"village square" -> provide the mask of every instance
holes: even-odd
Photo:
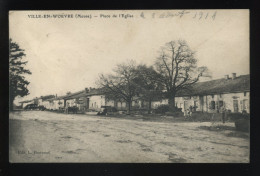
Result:
[[[11,163],[67,162],[106,163],[250,163],[250,85],[248,37],[246,32],[248,28],[246,20],[229,22],[225,15],[228,14],[237,18],[248,15],[247,11],[212,11],[202,12],[215,17],[194,23],[196,11],[185,11],[185,17],[173,16],[171,18],[155,19],[161,12],[143,11],[119,12],[132,16],[126,19],[112,19],[95,18],[90,21],[77,22],[73,19],[65,20],[48,18],[43,24],[41,18],[27,18],[27,12],[14,12],[10,18],[10,37],[9,74],[10,84],[9,107],[9,158]],[[24,35],[14,29],[17,24],[27,29]],[[97,11],[90,12],[91,16],[99,16]],[[108,10],[103,14],[112,15]],[[37,15],[46,15],[40,11]],[[170,13],[179,14],[178,10]],[[36,31],[42,26],[44,30]],[[75,16],[74,12],[67,12]]]

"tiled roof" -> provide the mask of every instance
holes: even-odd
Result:
[[[27,103],[32,101],[34,100],[27,100],[23,101],[18,102],[20,103]]]
[[[234,79],[228,78],[230,79],[224,79],[226,78],[202,82],[195,83],[194,85],[189,88],[189,90],[183,90],[178,92],[176,96],[179,97],[183,96],[202,95],[206,95],[223,93],[242,92],[246,91],[250,91],[250,75],[240,75]],[[103,90],[99,88],[96,89],[94,88],[87,92],[85,91],[87,90],[83,90],[67,95],[56,97],[56,99],[54,95],[50,95],[39,97],[45,100],[49,100],[47,101],[53,100],[57,100],[66,99],[64,100],[72,99],[94,95],[101,95],[103,94]],[[24,103],[32,101],[33,100],[26,100],[28,101],[23,101],[19,103]],[[162,99],[158,97],[154,99]],[[163,94],[164,98],[165,94]]]
[[[100,89],[96,89],[94,88],[92,89],[88,92],[87,92],[84,90],[79,91],[74,93],[72,93],[68,95],[63,96],[62,100],[63,99],[67,99],[65,100],[78,98],[83,97],[85,97],[93,95],[100,95],[102,94],[102,90]]]
[[[226,78],[213,80],[212,81],[200,82],[197,83],[192,86],[188,92],[188,90],[184,90],[177,93],[177,96],[201,95],[210,94],[226,93],[239,92],[250,91],[250,75],[240,75],[234,79],[228,78],[230,79],[224,79]]]
[[[36,99],[42,99],[43,101],[48,99],[56,97],[53,95],[45,95],[47,96],[42,96]]]

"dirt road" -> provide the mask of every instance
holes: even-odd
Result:
[[[42,111],[23,111],[19,112],[10,113],[9,128],[9,157],[10,162],[117,162],[138,163],[142,162],[149,163],[182,163],[186,162],[191,163],[219,163],[240,162],[245,163],[249,162],[249,138],[230,135],[232,132],[233,124],[229,123],[225,124],[228,128],[225,130],[215,131],[211,131],[201,128],[201,126],[206,127],[213,125],[209,122],[181,122],[176,123],[152,122],[101,117],[96,116],[64,114]]]

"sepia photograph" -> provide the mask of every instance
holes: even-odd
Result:
[[[210,9],[198,10],[66,10],[54,11],[47,10],[35,11],[9,11],[9,163],[15,163],[250,163],[250,49],[249,10]]]

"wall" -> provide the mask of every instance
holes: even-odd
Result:
[[[160,101],[152,101],[151,105],[152,109],[156,109],[158,106],[163,105],[167,105],[168,103],[168,99],[163,99]]]
[[[54,100],[54,107],[53,105],[54,110],[59,110],[60,108],[64,107],[64,100]],[[60,105],[59,103],[60,101]]]
[[[237,111],[239,112],[243,112],[241,111],[246,110],[249,114],[250,112],[250,92],[242,92],[240,93],[232,93],[218,94],[212,95],[196,96],[176,97],[175,100],[177,107],[182,108],[182,111],[185,113],[189,107],[189,106],[193,106],[195,105],[195,101],[197,102],[197,106],[196,111],[208,112],[213,113],[220,112],[217,110],[221,107],[221,102],[223,102],[224,107],[232,112],[235,112],[234,105],[234,100],[237,100],[238,106]],[[212,101],[215,102],[215,110],[212,105]]]
[[[97,111],[101,111],[101,106],[108,106],[115,107],[119,110],[126,110],[127,108],[127,103],[125,102],[121,102],[119,101],[115,102],[112,100],[107,100],[105,99],[105,95],[93,95],[93,96],[86,97],[89,98],[89,109]],[[137,109],[141,107],[142,103],[140,100],[135,100],[137,101],[132,101],[132,109],[137,108]]]
[[[97,95],[93,96],[90,96],[89,99],[89,109],[97,111],[101,111],[101,106],[105,106],[105,96],[103,95]]]
[[[42,106],[43,105],[42,100],[43,99],[38,99],[38,106]]]
[[[106,106],[109,106],[114,107],[114,101],[112,100],[108,100],[110,101],[106,100],[106,104],[105,102]]]
[[[66,105],[64,106],[68,107],[77,106],[76,101],[76,99],[68,99],[70,100],[66,100]]]

